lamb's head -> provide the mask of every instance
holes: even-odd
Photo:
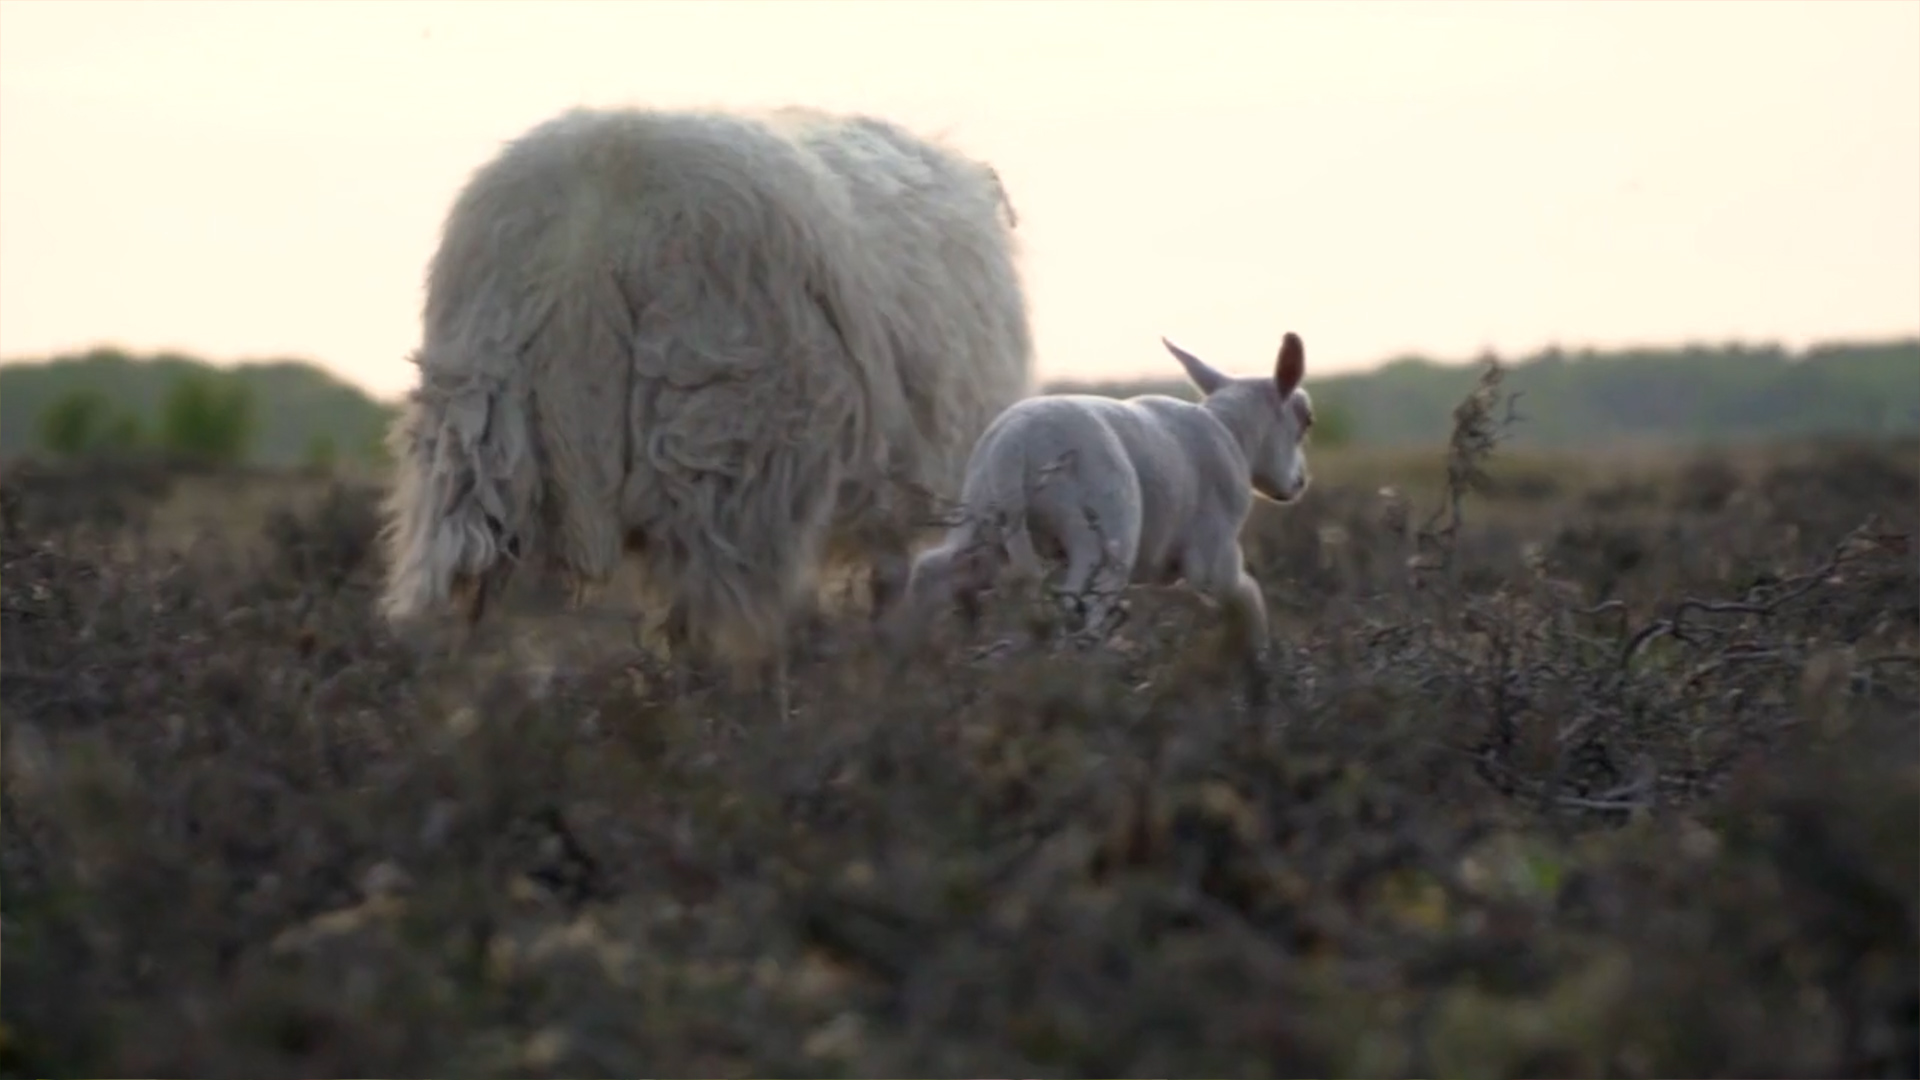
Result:
[[[1163,343],[1179,362],[1203,396],[1202,405],[1217,415],[1239,442],[1249,461],[1253,489],[1260,495],[1282,504],[1300,499],[1310,482],[1303,441],[1315,421],[1310,395],[1301,384],[1304,376],[1304,346],[1297,333],[1285,333],[1272,377],[1229,377],[1163,338]]]

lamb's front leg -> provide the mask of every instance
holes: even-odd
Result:
[[[1249,703],[1263,705],[1269,697],[1270,679],[1268,671],[1269,649],[1269,621],[1261,589],[1257,581],[1243,567],[1224,605],[1228,615],[1230,633],[1241,648]]]
[[[1226,619],[1228,640],[1238,653],[1250,702],[1257,705],[1266,702],[1270,688],[1267,667],[1269,647],[1269,620],[1260,584],[1246,569],[1242,551],[1236,542],[1208,557],[1190,559],[1185,575],[1190,585],[1219,603]]]

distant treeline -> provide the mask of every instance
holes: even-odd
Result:
[[[1510,371],[1505,384],[1521,396],[1516,410],[1524,420],[1512,430],[1515,443],[1554,448],[1593,448],[1626,444],[1700,445],[1835,435],[1908,435],[1920,433],[1920,337],[1892,341],[1824,344],[1796,354],[1778,347],[1735,345],[1599,352],[1550,350],[1524,358],[1500,358]],[[1453,408],[1473,386],[1478,364],[1442,363],[1415,357],[1398,359],[1368,373],[1308,378],[1318,413],[1333,415],[1343,436],[1357,443],[1384,446],[1434,445],[1447,439]],[[1113,394],[1165,393],[1190,398],[1194,393],[1183,380],[1171,379],[1095,385],[1054,383],[1047,390]]]
[[[1920,433],[1920,337],[1886,342],[1821,345],[1798,355],[1777,347],[1735,345],[1607,352],[1551,350],[1524,358],[1506,358],[1510,387],[1521,394],[1516,442],[1542,447],[1589,448],[1623,444],[1711,444],[1826,435],[1909,435]],[[141,358],[103,348],[86,354],[0,366],[0,456],[69,452],[79,448],[183,450],[270,466],[377,460],[394,409],[309,363],[292,360],[219,366],[176,354]],[[1363,374],[1313,378],[1310,383],[1322,420],[1316,439],[1382,446],[1429,445],[1445,441],[1454,407],[1473,385],[1477,364],[1404,358]],[[1095,384],[1055,382],[1044,389],[1122,395],[1153,392],[1193,397],[1184,381],[1168,379]]]
[[[196,452],[201,456],[267,466],[376,461],[393,408],[310,363],[289,359],[219,367],[191,357],[169,354],[138,358],[114,349],[98,349],[85,354],[0,366],[0,456],[59,453],[78,450]],[[201,398],[215,407],[194,407]]]

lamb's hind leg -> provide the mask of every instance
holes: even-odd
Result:
[[[882,648],[896,671],[903,670],[910,656],[918,652],[929,638],[933,621],[950,608],[957,606],[971,633],[979,618],[979,593],[990,584],[1000,568],[999,550],[993,542],[965,525],[950,533],[940,544],[923,552],[911,563],[899,595],[884,609],[875,624]]]
[[[1137,527],[1127,528],[1124,519],[1113,523],[1119,535],[1106,535],[1082,513],[1072,512],[1053,523],[1067,554],[1067,566],[1055,590],[1055,595],[1074,604],[1079,610],[1080,624],[1071,638],[1083,646],[1105,639],[1114,629],[1131,573],[1138,536]]]

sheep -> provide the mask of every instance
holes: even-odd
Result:
[[[1239,537],[1255,493],[1278,503],[1292,503],[1304,496],[1310,481],[1303,444],[1314,418],[1310,395],[1302,385],[1305,349],[1297,333],[1287,332],[1272,376],[1229,378],[1163,337],[1162,341],[1203,396],[1195,404],[1159,394],[1123,400],[1078,394],[1032,396],[1009,407],[982,433],[967,467],[958,519],[942,541],[916,558],[888,636],[900,651],[916,641],[936,606],[957,602],[972,622],[978,616],[978,597],[1011,563],[1016,577],[1031,582],[1043,577],[1042,550],[1066,563],[1054,591],[1082,610],[1081,634],[1099,634],[1118,613],[1119,594],[1130,584],[1169,585],[1181,582],[1223,606],[1257,694],[1262,685],[1269,622],[1260,587],[1246,568]]]
[[[463,603],[471,627],[518,568],[567,584],[576,607],[631,558],[682,643],[742,665],[775,663],[784,716],[786,650],[792,618],[816,598],[818,576],[832,564],[869,565],[876,611],[897,597],[938,502],[958,489],[969,447],[998,412],[1031,392],[1031,334],[1006,188],[992,167],[877,118],[793,107],[758,113],[575,108],[530,128],[474,173],[454,200],[427,272],[418,382],[388,436],[397,472],[383,509],[387,575],[380,610],[397,627]]]

